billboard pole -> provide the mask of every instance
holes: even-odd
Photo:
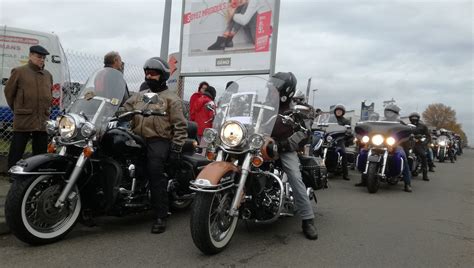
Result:
[[[272,52],[271,52],[270,71],[270,76],[272,76],[275,72],[276,58],[277,50],[278,30],[278,26],[280,7],[280,0],[275,0],[274,16],[272,36],[272,41],[271,46]]]
[[[307,84],[306,97],[306,103],[309,103],[309,98],[311,83],[312,78],[311,76],[308,80]],[[313,102],[314,100],[314,95],[313,97]]]
[[[170,0],[166,0],[165,2],[165,6],[163,23],[162,34],[162,38],[160,56],[162,59],[167,60],[168,58],[169,43],[170,27],[171,13],[172,1]]]

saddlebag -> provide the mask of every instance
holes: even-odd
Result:
[[[318,190],[320,189],[327,188],[327,173],[325,167],[321,164],[319,159],[315,157],[307,156],[300,156],[300,160],[301,164],[300,168],[302,175],[304,184],[305,183],[306,187],[310,187],[314,190]]]

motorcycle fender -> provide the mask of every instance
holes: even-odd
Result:
[[[376,163],[380,162],[380,158],[382,158],[378,155],[371,155],[368,157],[368,161],[371,162],[378,162]]]
[[[217,161],[219,162],[214,162],[207,165],[198,175],[196,179],[197,180],[206,180],[210,182],[211,186],[217,186],[220,182],[220,181],[224,176],[226,174],[230,172],[233,172],[240,173],[240,169],[235,165],[232,163],[221,161]]]
[[[77,160],[71,157],[64,156],[56,154],[39,154],[41,155],[36,155],[23,160],[18,161],[9,171],[10,174],[13,175],[14,179],[24,176],[35,175],[51,175],[55,174],[59,175],[66,174],[72,171]]]

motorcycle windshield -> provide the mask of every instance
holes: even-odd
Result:
[[[347,127],[339,125],[335,116],[333,113],[321,113],[315,120],[315,124],[319,127],[324,127],[324,130],[329,133],[338,132],[345,132]]]
[[[81,90],[78,98],[71,105],[68,109],[67,113],[72,113],[82,115],[88,122],[93,123],[98,133],[102,133],[106,126],[109,120],[115,113],[119,107],[124,97],[126,90],[126,83],[121,72],[112,68],[104,68],[93,73],[89,78]]]
[[[450,139],[446,136],[442,135],[437,138],[438,143],[439,143],[443,142],[447,144],[449,140]]]
[[[260,134],[266,136],[270,136],[272,132],[278,113],[279,105],[279,93],[273,84],[264,78],[258,77],[244,77],[233,82],[219,99],[217,103],[218,105],[215,118],[213,122],[213,128],[219,131],[224,123],[231,120],[240,122],[246,129],[248,137],[253,134]]]

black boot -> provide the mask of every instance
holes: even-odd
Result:
[[[361,181],[360,182],[355,184],[356,187],[363,187],[367,186],[367,179],[366,175],[363,174],[361,177]]]
[[[307,239],[314,240],[318,239],[318,236],[316,226],[315,228],[313,219],[309,219],[307,220],[303,220],[302,223],[302,229],[304,234]]]
[[[427,171],[423,171],[423,180],[425,181],[429,181],[428,175]]]
[[[349,181],[350,179],[348,175],[349,174],[343,174],[343,179]]]
[[[210,46],[209,45],[208,50],[223,50],[225,47],[226,38],[222,36],[218,36],[216,42]]]
[[[152,227],[151,232],[152,233],[156,234],[165,232],[166,228],[166,218],[159,218],[153,223]]]
[[[429,172],[435,172],[435,171],[433,167],[429,167]]]
[[[233,43],[232,39],[233,41],[233,36],[231,37],[226,37],[225,46],[226,47],[233,47]]]
[[[405,184],[404,189],[405,192],[412,192],[412,189],[410,184]]]

